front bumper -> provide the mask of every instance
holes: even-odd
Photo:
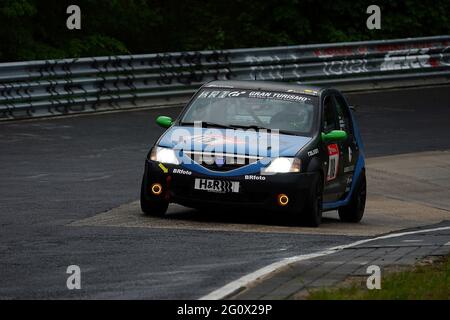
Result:
[[[223,177],[212,175],[207,175],[188,170],[179,165],[173,165],[165,164],[161,169],[159,162],[146,160],[143,184],[144,196],[149,200],[164,200],[190,207],[198,208],[216,205],[244,208],[250,208],[281,211],[301,211],[306,201],[310,199],[311,189],[310,187],[318,175],[315,173],[288,173],[269,175],[264,175],[265,180],[248,180],[244,175]],[[238,181],[240,185],[238,193],[217,193],[194,189],[195,178],[234,181]],[[155,183],[161,184],[163,192],[159,195],[155,195],[150,191],[151,187]],[[282,206],[278,203],[278,195],[283,194],[289,196],[288,205]],[[174,169],[181,169],[191,174],[181,173],[174,173]],[[260,176],[256,172],[253,176]]]

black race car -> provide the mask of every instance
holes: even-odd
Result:
[[[264,210],[273,210],[292,215],[296,222],[310,226],[316,226],[320,224],[323,211],[337,209],[341,220],[348,222],[360,222],[364,212],[366,196],[366,185],[364,152],[361,137],[351,110],[342,94],[337,90],[291,84],[250,81],[213,81],[202,86],[186,106],[176,120],[163,116],[156,118],[157,123],[167,129],[148,153],[141,189],[141,208],[145,214],[164,216],[170,202],[196,208],[252,208]]]

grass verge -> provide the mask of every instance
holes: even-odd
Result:
[[[307,298],[311,300],[373,300],[371,299],[390,300],[450,300],[450,255],[434,261],[426,260],[408,270],[382,272],[381,279],[381,290],[368,290],[366,286],[366,278],[362,281],[351,281],[342,287],[318,289],[310,292]]]

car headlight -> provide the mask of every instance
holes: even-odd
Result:
[[[173,164],[177,165],[181,163],[180,162],[176,156],[175,150],[167,148],[161,147],[154,147],[151,152],[150,155],[150,160],[168,164]]]
[[[270,164],[266,167],[262,169],[262,173],[269,173],[267,174],[276,173],[299,172],[300,172],[301,164],[301,163],[300,159],[294,158],[282,157],[281,157],[273,159]]]

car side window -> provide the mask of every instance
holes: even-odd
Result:
[[[351,117],[349,113],[348,108],[344,100],[341,96],[335,94],[334,99],[335,103],[338,117],[339,125],[339,129],[345,131],[349,134],[352,134],[353,131],[352,126]]]
[[[324,110],[323,125],[323,129],[325,133],[327,133],[333,130],[337,130],[338,128],[336,118],[333,101],[330,96],[326,96],[324,100]]]

